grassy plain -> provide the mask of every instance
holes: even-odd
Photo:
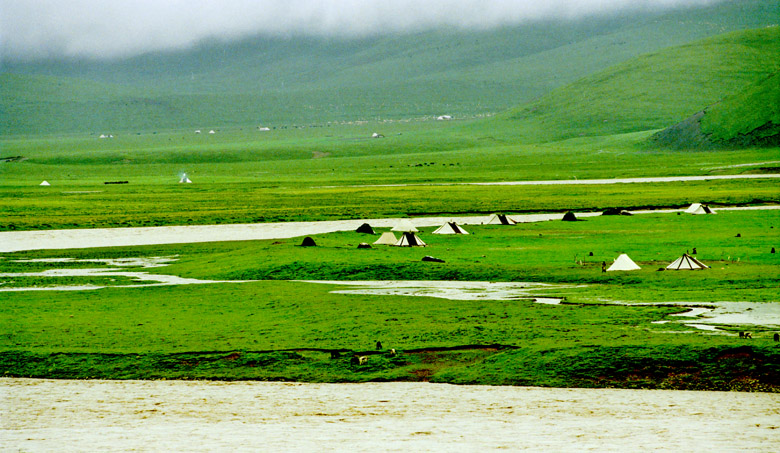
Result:
[[[355,245],[372,237],[352,232],[314,236],[318,248],[298,248],[300,239],[8,253],[0,263],[1,272],[39,271],[61,265],[49,263],[19,263],[14,260],[64,257],[83,259],[178,255],[176,263],[148,271],[205,279],[256,280],[251,282],[161,287],[127,288],[110,287],[93,291],[37,291],[4,294],[0,330],[0,363],[6,375],[62,377],[141,378],[280,379],[315,381],[419,380],[466,383],[777,391],[777,352],[768,329],[754,329],[754,340],[739,340],[734,334],[744,326],[722,326],[730,335],[704,333],[667,317],[685,309],[651,304],[666,301],[690,301],[699,305],[726,300],[775,303],[780,255],[769,253],[780,226],[780,211],[724,211],[715,216],[657,214],[597,217],[578,222],[555,221],[507,226],[469,225],[469,236],[433,236],[428,227],[420,234],[430,245],[422,250],[385,247],[362,250]],[[532,281],[567,285],[539,292],[538,296],[565,297],[568,304],[554,306],[535,304],[528,300],[492,301],[456,301],[439,298],[334,294],[332,286],[291,280],[409,280]],[[656,271],[685,251],[695,247],[699,258],[713,268],[698,272]],[[626,251],[644,269],[628,273],[601,273],[601,264]],[[23,282],[38,285],[87,283],[40,278]],[[350,364],[353,353],[370,355],[367,365]],[[444,258],[446,263],[421,263],[424,254]],[[650,306],[603,304],[611,301],[650,302]],[[342,351],[343,357],[331,360],[329,351]],[[373,348],[377,339],[385,346],[378,354]],[[389,347],[401,352],[396,356],[387,355]]]
[[[516,144],[492,136],[467,134],[461,124],[432,121],[416,123],[378,123],[262,132],[254,130],[228,130],[212,135],[182,131],[159,134],[119,136],[114,139],[77,136],[1,139],[5,161],[0,162],[0,193],[5,201],[0,212],[0,230],[203,224],[388,217],[409,215],[578,210],[599,210],[609,207],[683,206],[695,202],[734,204],[777,202],[780,196],[772,180],[583,186],[472,186],[458,183],[530,180],[616,178],[651,176],[708,175],[777,172],[777,148],[763,148],[691,152],[650,149],[643,141],[650,133],[584,138],[538,145]],[[194,184],[178,184],[179,175],[186,172]],[[385,138],[371,139],[372,130],[385,134]],[[105,185],[106,181],[125,181],[129,184]],[[49,187],[37,186],[43,179],[53,184]]]
[[[281,379],[319,381],[427,380],[463,383],[778,391],[780,355],[769,328],[725,324],[715,335],[676,322],[654,324],[683,309],[655,304],[680,300],[705,305],[725,300],[775,305],[778,286],[778,210],[723,212],[713,217],[663,214],[592,218],[576,223],[552,222],[505,227],[469,226],[469,237],[434,237],[424,228],[425,249],[355,248],[369,238],[350,232],[315,236],[318,248],[297,248],[300,239],[120,248],[7,253],[0,257],[1,273],[33,272],[73,265],[15,261],[20,259],[178,256],[176,264],[148,271],[197,278],[253,281],[180,286],[122,288],[129,278],[1,276],[5,288],[70,284],[108,284],[101,290],[4,292],[0,311],[0,371],[3,375],[74,378]],[[372,90],[370,85],[339,93],[357,73],[378,74],[400,65],[398,55],[387,55],[368,68],[360,63],[321,86],[302,79],[294,98],[279,92],[262,94],[281,121],[269,131],[256,130],[257,98],[237,93],[202,94],[209,84],[172,94],[119,83],[123,65],[97,68],[105,78],[95,82],[3,75],[5,94],[16,96],[0,110],[9,133],[0,137],[0,230],[28,230],[457,215],[684,206],[696,201],[721,206],[780,203],[776,179],[586,185],[484,186],[463,183],[661,176],[778,173],[780,151],[776,146],[688,151],[657,148],[647,138],[717,101],[764,104],[777,90],[760,84],[778,71],[777,29],[762,29],[726,35],[649,54],[603,70],[595,57],[579,82],[551,91],[549,85],[523,91],[545,95],[494,118],[476,121],[432,121],[414,102],[433,108],[456,105],[435,89],[438,73],[413,89],[426,91],[424,98],[383,83],[379,97],[351,105],[349,99]],[[546,50],[451,68],[449,90],[468,84],[471,97],[455,108],[469,118],[492,112],[503,104],[481,105],[475,94],[491,90],[485,76],[499,74],[503,88],[490,94],[515,105],[505,87],[523,85],[509,69],[534,63],[537,70],[554,59],[558,72],[597,55],[637,55],[651,27],[658,36],[681,19],[670,15],[659,29],[644,23],[645,34],[635,35],[630,27],[561,47],[553,38]],[[544,295],[564,297],[569,304],[550,306],[526,301],[451,301],[446,299],[332,294],[329,287],[294,280],[357,280],[531,281],[567,285]],[[699,272],[657,272],[659,268],[691,249],[713,269]],[[601,263],[626,252],[644,269],[626,274],[601,273]],[[750,0],[736,5],[760,8],[749,16],[765,24],[765,7],[775,12],[776,3]],[[774,110],[750,109],[749,126],[775,121]],[[208,135],[203,115],[236,125]],[[698,18],[686,33],[710,36],[712,23]],[[490,35],[488,47],[510,48],[505,31]],[[245,65],[215,76],[250,77]],[[386,112],[393,122],[366,114],[368,105]],[[719,121],[726,134],[738,133],[744,125]],[[371,356],[367,365],[350,364],[354,353]],[[739,340],[736,331],[755,329],[754,340]],[[454,53],[424,44],[419,53]],[[480,56],[485,44],[475,44],[466,60]],[[445,263],[420,262],[425,254],[443,258]],[[649,305],[611,305],[603,301],[643,302]],[[194,184],[178,184],[181,173],[187,173]],[[323,95],[306,104],[299,101],[314,92]],[[632,38],[623,54],[621,37]],[[378,339],[385,345],[378,354],[373,345]],[[685,32],[669,39],[679,44]]]

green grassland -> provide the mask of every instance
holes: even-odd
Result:
[[[689,301],[704,305],[713,301],[733,300],[775,303],[780,255],[768,253],[780,227],[778,211],[726,211],[714,216],[659,214],[596,217],[580,222],[553,221],[512,226],[469,225],[470,236],[432,236],[428,227],[420,234],[430,245],[422,250],[385,247],[360,250],[355,245],[372,237],[352,232],[314,236],[318,247],[298,248],[300,239],[58,251],[8,253],[0,263],[1,272],[61,267],[50,263],[19,263],[14,260],[65,256],[83,259],[178,255],[178,262],[150,271],[196,278],[254,280],[249,282],[134,288],[108,288],[92,291],[36,291],[4,294],[0,330],[0,362],[7,376],[131,378],[285,379],[317,381],[416,380],[464,383],[777,391],[777,350],[771,342],[771,330],[754,329],[754,340],[738,340],[734,334],[742,326],[724,326],[732,335],[710,335],[679,323],[653,324],[685,309],[667,306],[603,305],[610,301],[648,302]],[[556,306],[535,304],[527,300],[493,301],[460,301],[419,297],[331,294],[335,286],[298,282],[289,279],[361,280],[366,279],[407,280],[527,281],[567,284],[539,292],[538,296],[565,297],[568,304]],[[656,271],[693,246],[711,269],[693,272]],[[628,273],[602,273],[600,263],[626,251],[644,269]],[[351,353],[372,354],[367,365],[350,364]],[[421,263],[424,254],[445,258],[445,263]],[[377,339],[384,344],[381,355],[372,350]],[[330,359],[331,350],[343,352],[343,358]],[[386,355],[388,348],[398,349],[399,356]]]
[[[24,230],[462,215],[686,206],[701,201],[714,207],[780,203],[776,179],[586,185],[494,186],[461,184],[500,181],[778,173],[779,148],[750,140],[735,146],[692,150],[653,143],[652,134],[712,105],[707,134],[749,134],[776,120],[777,26],[777,1],[741,1],[648,18],[638,24],[625,17],[610,23],[580,24],[557,35],[542,27],[521,41],[515,28],[481,33],[431,32],[417,36],[331,43],[289,40],[259,56],[257,42],[236,43],[223,62],[208,44],[191,54],[143,56],[128,62],[13,63],[0,84],[0,231]],[[661,214],[593,217],[581,222],[545,222],[507,227],[474,225],[466,237],[433,236],[423,228],[427,249],[355,248],[373,238],[349,232],[313,236],[319,247],[302,249],[296,239],[8,253],[0,256],[0,273],[38,271],[65,265],[14,260],[51,257],[98,258],[178,256],[174,265],[145,271],[195,278],[252,281],[180,286],[120,288],[128,278],[78,277],[0,277],[6,287],[97,284],[110,286],[101,290],[4,292],[0,318],[0,371],[3,375],[73,378],[267,379],[317,381],[418,380],[460,383],[778,391],[780,354],[768,328],[727,325],[720,334],[709,334],[678,323],[655,324],[684,309],[653,304],[672,301],[777,303],[779,256],[769,250],[777,245],[780,211],[722,211],[716,216]],[[330,287],[298,280],[364,280],[528,281],[567,285],[543,294],[569,303],[552,307],[527,301],[454,301],[434,298],[333,294]],[[656,271],[693,247],[710,269],[698,272]],[[601,263],[627,252],[643,269],[625,274],[601,273]],[[306,59],[334,70],[320,78],[306,69]],[[367,365],[350,364],[354,353],[371,356]],[[735,331],[754,329],[754,340],[738,340]],[[374,353],[376,340],[401,354]],[[289,79],[287,90],[265,88],[259,81],[276,84]],[[432,120],[443,112],[457,115],[454,121]],[[425,254],[444,259],[445,263],[421,262]],[[613,305],[610,301],[642,302],[650,305]],[[735,105],[744,107],[737,122],[731,114]],[[185,171],[194,184],[177,183]],[[282,54],[298,56],[268,65]]]

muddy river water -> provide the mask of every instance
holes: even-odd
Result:
[[[125,381],[64,381],[28,379],[0,379],[0,451],[445,451],[449,452],[506,451],[629,451],[774,452],[780,450],[780,394],[599,389],[560,389],[513,387],[464,386],[424,383],[316,384],[247,382]]]

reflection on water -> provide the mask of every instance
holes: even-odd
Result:
[[[250,451],[469,451],[498,450],[587,451],[777,451],[780,446],[780,395],[748,393],[463,386],[423,383],[314,384],[245,382],[128,381],[65,381],[0,378],[0,401],[3,413],[0,436],[0,450],[201,451],[205,450]]]
[[[373,295],[392,295],[443,298],[453,300],[506,300],[533,299],[536,303],[559,304],[561,299],[545,296],[562,289],[582,288],[586,285],[549,284],[528,282],[484,282],[462,281],[307,281],[313,283],[342,286],[351,288],[333,290],[331,293]],[[689,309],[688,311],[670,316],[692,318],[685,320],[675,321],[700,330],[715,331],[723,334],[738,335],[718,329],[718,325],[752,325],[772,327],[780,327],[780,304],[775,302],[657,302],[651,303],[603,300],[603,304],[634,305],[671,305]],[[656,323],[667,323],[673,321],[665,320]]]
[[[110,286],[117,288],[199,284],[222,283],[241,283],[245,281],[233,280],[229,281],[203,280],[160,274],[150,274],[146,272],[132,272],[117,270],[117,268],[130,267],[138,267],[147,268],[164,267],[178,259],[174,257],[158,257],[109,259],[95,259],[77,260],[70,258],[55,258],[19,260],[13,262],[30,263],[87,263],[108,265],[112,268],[78,268],[50,269],[38,272],[0,273],[0,278],[36,277],[40,279],[63,277],[105,277],[113,280],[116,277],[127,277],[133,281],[132,285],[113,284]],[[77,291],[101,289],[109,285],[91,285],[61,285],[21,287],[0,287],[0,292],[39,291]]]
[[[540,303],[553,304],[560,303],[561,299],[545,297],[538,297],[538,293],[546,294],[557,290],[584,287],[584,285],[553,284],[530,282],[491,282],[469,281],[414,281],[404,280],[402,281],[306,281],[306,282],[359,288],[357,289],[343,289],[330,291],[334,293],[345,294],[380,295],[393,295],[442,298],[452,300],[508,300],[533,299]]]

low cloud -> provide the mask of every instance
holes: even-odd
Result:
[[[207,39],[233,40],[256,35],[284,36],[297,35],[330,36],[356,36],[413,31],[442,26],[466,28],[486,28],[543,19],[568,19],[633,11],[654,11],[683,6],[702,6],[724,0],[398,0],[68,0],[0,0],[0,46],[5,57],[16,59],[33,59],[55,57],[111,58],[129,56],[151,51],[182,49]]]

